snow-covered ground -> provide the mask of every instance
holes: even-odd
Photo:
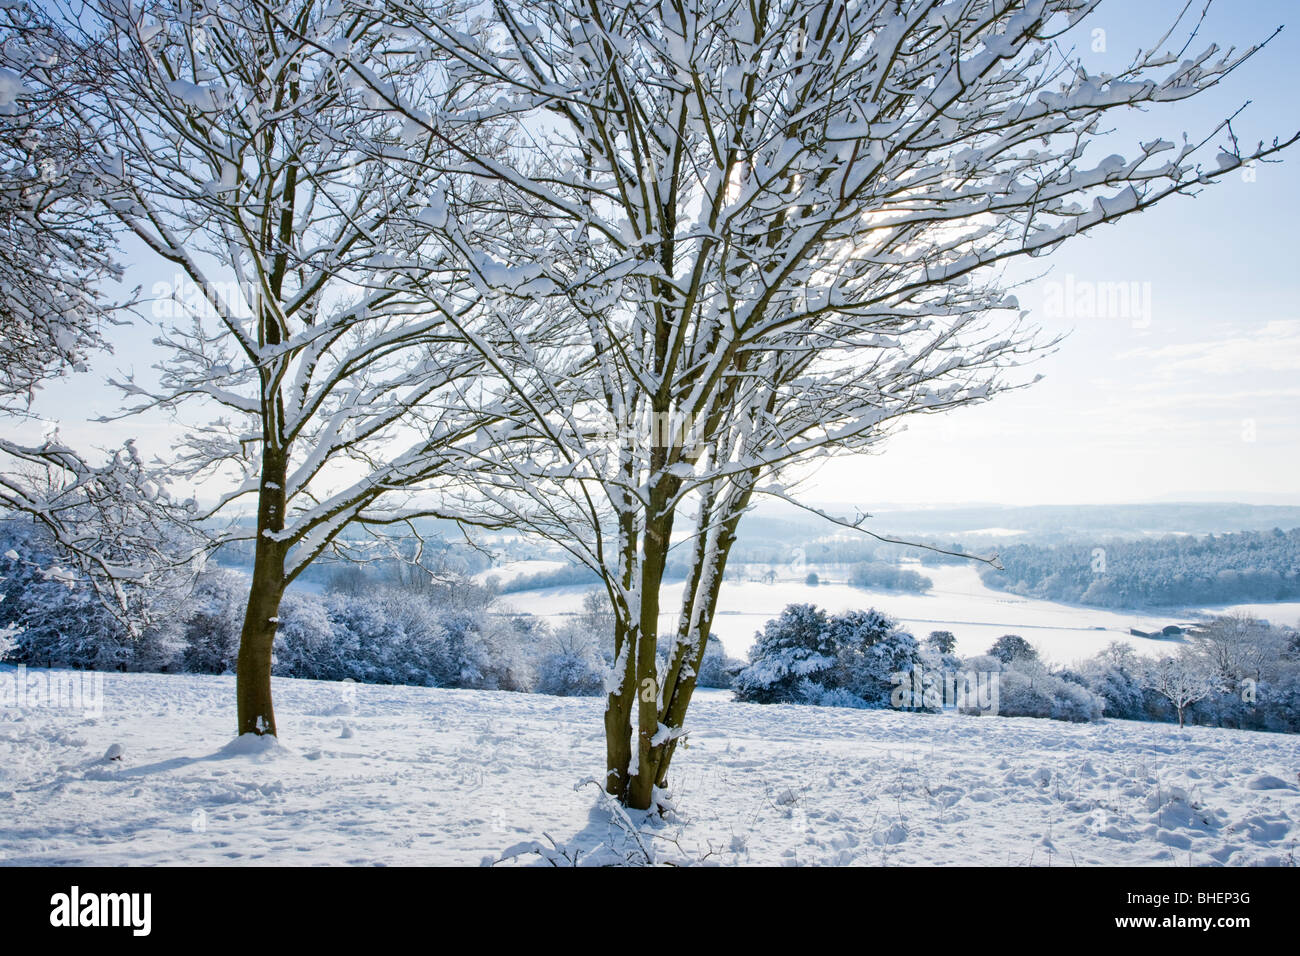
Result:
[[[1283,602],[1257,603],[1210,606],[1199,609],[1201,613],[1210,615],[1242,613],[1267,620],[1277,626],[1300,627],[1300,602]]]
[[[601,700],[276,680],[277,712],[284,744],[232,741],[234,678],[107,673],[99,716],[37,700],[0,708],[0,860],[9,864],[477,864],[531,840],[585,850],[581,859],[610,859],[601,843],[637,854],[592,786],[574,786],[602,771]],[[1291,736],[1114,721],[1082,726],[1022,718],[971,717],[733,704],[726,693],[710,692],[692,706],[690,744],[673,763],[677,817],[640,837],[655,857],[746,864],[1287,865],[1295,862],[1300,834],[1300,744]],[[120,760],[105,759],[114,744],[121,747]],[[527,852],[512,862],[542,862]]]
[[[484,584],[489,580],[495,578],[500,586],[507,585],[517,577],[555,571],[559,570],[567,566],[568,562],[557,560],[535,559],[526,559],[504,563],[474,575],[475,583]]]
[[[833,613],[873,606],[893,616],[920,638],[934,630],[949,630],[956,636],[958,654],[971,655],[985,652],[1002,634],[1017,633],[1039,648],[1045,659],[1064,666],[1096,654],[1112,641],[1122,640],[1144,654],[1166,653],[1171,642],[1130,636],[1129,628],[1150,631],[1183,619],[1166,612],[1116,611],[1022,597],[986,587],[972,565],[925,567],[910,565],[933,581],[933,589],[925,594],[851,587],[844,583],[847,569],[803,568],[797,575],[788,573],[771,584],[728,580],[722,590],[714,628],[730,655],[745,658],[756,633],[790,603],[813,603]],[[558,622],[580,608],[586,587],[558,587],[504,595],[506,602]],[[680,605],[681,582],[663,586],[665,607]],[[825,580],[815,587],[804,583],[807,571],[818,571]],[[663,627],[675,626],[675,616],[666,613],[660,622]]]

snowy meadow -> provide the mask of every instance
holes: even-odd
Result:
[[[101,716],[44,704],[0,711],[0,862],[12,865],[553,865],[666,862],[730,865],[1293,866],[1300,841],[1300,752],[1292,736],[1122,721],[1076,725],[1055,721],[731,703],[724,691],[702,694],[688,747],[679,755],[673,810],[630,833],[590,779],[603,754],[600,700],[276,679],[283,741],[232,742],[228,723],[232,678],[108,673]]]

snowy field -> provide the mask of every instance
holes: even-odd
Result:
[[[234,678],[108,673],[99,717],[34,701],[0,708],[0,860],[9,864],[343,864],[376,865],[480,864],[532,840],[583,850],[579,860],[607,862],[615,851],[641,853],[612,821],[594,786],[574,787],[604,767],[599,701],[476,691],[364,686],[280,679],[275,683],[283,745],[247,747],[232,739]],[[937,716],[732,703],[724,692],[711,692],[692,705],[690,746],[674,762],[675,817],[639,837],[657,861],[700,859],[719,864],[1293,865],[1300,840],[1300,745],[1290,736],[1114,721],[1079,726],[1024,718]],[[523,852],[507,862],[542,864],[541,856]],[[120,760],[105,759],[113,744],[121,747]],[[48,672],[32,671],[26,677],[44,683]]]
[[[965,656],[983,653],[1003,634],[1017,633],[1036,646],[1047,660],[1064,666],[1096,654],[1112,641],[1121,640],[1145,655],[1166,654],[1172,642],[1132,637],[1129,628],[1147,631],[1188,619],[1169,612],[1124,611],[1065,604],[1020,596],[986,587],[974,567],[965,565],[929,567],[907,564],[934,582],[933,590],[922,594],[847,586],[843,569],[808,568],[771,584],[728,580],[721,592],[718,615],[713,627],[731,656],[745,658],[756,633],[790,603],[813,603],[833,613],[873,606],[893,616],[920,639],[933,630],[949,630],[956,636],[958,653]],[[582,597],[591,588],[572,586],[536,590],[504,595],[504,602],[558,622],[581,607]],[[1280,623],[1290,623],[1300,605],[1252,605],[1252,611]],[[682,583],[664,585],[663,599],[667,607],[680,606]],[[821,573],[824,582],[811,588],[803,580],[809,570]],[[661,627],[675,626],[675,616],[666,613],[661,619]]]
[[[516,578],[521,576],[558,571],[568,566],[568,562],[557,560],[528,559],[504,563],[485,571],[478,573],[472,577],[480,585],[485,584],[494,578],[500,586],[506,586]]]

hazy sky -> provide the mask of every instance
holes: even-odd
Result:
[[[826,464],[804,485],[807,498],[877,507],[887,503],[938,504],[978,501],[1012,504],[1147,501],[1176,499],[1300,503],[1300,274],[1296,225],[1300,220],[1300,150],[1297,146],[1281,164],[1259,166],[1252,182],[1238,173],[1193,199],[1182,197],[1068,244],[1051,258],[1035,260],[1016,272],[1017,279],[1051,270],[1017,291],[1022,305],[1046,333],[1070,332],[1057,352],[1034,365],[1044,380],[982,406],[914,421],[878,455]],[[1101,151],[1132,155],[1137,140],[1199,138],[1248,101],[1252,103],[1233,125],[1244,145],[1300,131],[1300,3],[1289,0],[1229,3],[1220,0],[1194,43],[1245,46],[1263,39],[1282,23],[1288,28],[1222,85],[1189,103],[1173,104],[1127,119]],[[113,410],[117,395],[101,384],[106,373],[153,364],[152,330],[138,326],[115,335],[116,354],[95,361],[91,371],[52,387],[38,407],[72,445],[111,445],[134,434],[147,452],[165,452],[173,429],[161,420],[89,425],[86,419]],[[1091,45],[1094,29],[1105,29],[1105,54],[1087,53],[1093,71],[1123,65],[1139,47],[1157,40],[1184,0],[1110,1],[1077,32],[1078,43]],[[1130,302],[1106,299],[1090,314],[1078,314],[1101,283],[1122,283]],[[169,273],[135,254],[128,283],[146,285]]]

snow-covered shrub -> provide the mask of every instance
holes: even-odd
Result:
[[[836,678],[829,686],[846,689],[869,706],[878,707],[889,706],[892,692],[896,684],[894,675],[913,672],[921,663],[920,648],[913,635],[898,629],[895,621],[877,610],[872,609],[865,611],[851,611],[831,619],[830,628],[837,650]]]
[[[1300,668],[1294,668],[1282,673],[1274,680],[1261,682],[1255,693],[1257,721],[1251,725],[1255,729],[1296,733],[1300,733]]]
[[[1019,656],[1004,664],[999,676],[999,694],[998,715],[1003,716],[1021,716],[1054,719],[1077,722],[1093,721],[1101,718],[1104,711],[1104,700],[1086,687],[1052,672],[1035,658]]]
[[[1052,709],[1049,716],[1054,719],[1075,722],[1089,722],[1101,719],[1104,712],[1104,700],[1087,688],[1073,681],[1057,678],[1059,685],[1054,689]]]
[[[180,658],[184,671],[210,674],[233,673],[236,664],[244,607],[248,594],[248,581],[239,575],[226,571],[201,573],[185,605],[187,612],[182,627],[184,647]]]
[[[825,686],[820,679],[832,671],[836,663],[836,648],[830,632],[826,612],[810,604],[793,604],[786,607],[778,617],[767,622],[750,653],[750,664],[738,674],[733,685],[737,700],[760,703],[802,702],[800,683],[805,679]]]
[[[590,631],[575,623],[568,623],[560,629],[545,643],[543,652],[538,663],[536,689],[540,693],[561,696],[598,696],[604,692],[608,667],[600,651],[596,637]]]
[[[1145,696],[1139,677],[1114,664],[1105,664],[1088,670],[1086,674],[1088,688],[1104,702],[1106,716],[1117,719],[1141,720],[1146,717]]]
[[[735,676],[744,666],[743,662],[728,656],[720,639],[715,635],[711,634],[708,639],[696,681],[697,686],[708,688],[728,688],[732,687]]]
[[[751,653],[751,664],[737,675],[734,686],[738,700],[765,703],[819,703],[825,700],[846,701],[852,698],[855,706],[890,707],[895,674],[912,672],[921,662],[919,645],[911,635],[898,629],[895,621],[877,610],[855,611],[832,617],[811,605],[789,605],[775,621],[770,620]]]
[[[1045,673],[1033,675],[1018,670],[1006,669],[999,676],[999,716],[1017,716],[1047,718],[1052,714],[1053,700],[1049,679]]]
[[[483,637],[484,619],[480,612],[459,608],[439,608],[436,616],[441,629],[440,638],[431,646],[430,671],[435,686],[481,688],[489,685],[491,668],[487,645]]]
[[[535,628],[523,626],[518,618],[506,618],[482,611],[477,632],[477,651],[481,655],[476,688],[527,692],[533,690],[536,680],[535,659],[538,643],[538,634]]]
[[[810,684],[805,687],[803,696],[807,698],[804,702],[816,704],[820,706],[854,708],[862,709],[870,706],[864,699],[845,688],[839,687],[828,689],[821,688],[817,685]]]
[[[10,635],[9,661],[33,666],[107,670],[172,670],[182,645],[174,614],[146,613],[150,594],[142,588],[123,586],[125,606],[112,611],[83,575],[62,566],[44,531],[22,520],[0,521],[0,629]],[[133,630],[129,623],[133,613],[142,621],[156,621]],[[171,594],[157,595],[160,610],[165,600],[170,608]]]
[[[324,601],[316,596],[292,591],[285,594],[280,608],[274,645],[273,674],[281,676],[335,681],[354,676],[356,638],[345,629],[336,630]]]

